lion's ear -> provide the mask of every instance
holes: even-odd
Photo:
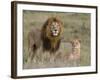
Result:
[[[76,38],[76,40],[78,40],[81,44],[81,39],[80,38]]]
[[[60,17],[59,16],[55,16],[55,18],[61,22],[63,24]]]

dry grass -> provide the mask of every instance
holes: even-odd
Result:
[[[23,30],[23,47],[24,45],[23,54],[24,54],[23,57],[23,68],[25,69],[40,68],[44,68],[61,67],[67,67],[71,66],[69,67],[80,66],[86,66],[90,65],[90,58],[91,54],[89,53],[91,53],[90,46],[90,14],[80,13],[64,13],[48,12],[40,12],[28,11],[24,11],[23,14],[23,26],[24,24],[23,28],[24,32]],[[41,29],[42,26],[46,20],[50,17],[52,16],[59,16],[62,21],[64,25],[64,31],[62,36],[64,37],[64,40],[71,40],[75,37],[78,36],[81,40],[81,58],[80,62],[74,61],[68,61],[67,58],[67,53],[68,55],[71,51],[71,44],[67,42],[63,42],[62,40],[61,45],[59,51],[58,50],[57,55],[53,55],[53,58],[48,52],[42,53],[42,49],[40,48],[38,51],[38,52],[34,58],[32,62],[28,62],[28,57],[29,51],[28,53],[27,37],[28,33],[32,27],[35,28],[33,27]]]

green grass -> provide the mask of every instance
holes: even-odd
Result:
[[[50,17],[54,16],[58,16],[61,20],[62,21],[64,26],[64,30],[62,36],[63,36],[65,40],[70,40],[74,39],[74,37],[78,36],[80,40],[81,38],[81,57],[80,66],[89,66],[91,62],[90,61],[91,54],[90,45],[90,34],[91,36],[90,31],[90,14],[86,13],[65,13],[49,12],[41,12],[27,11],[23,11],[23,26],[24,24],[23,29],[23,41],[24,47],[23,52],[24,56],[23,54],[23,61],[24,59],[23,66],[24,64],[23,68],[43,68],[48,67],[46,68],[51,67],[61,67],[72,66],[72,67],[76,65],[71,64],[61,57],[63,55],[67,54],[71,52],[71,47],[69,43],[66,43],[62,42],[61,47],[61,54],[56,57],[56,61],[54,62],[52,61],[51,63],[51,56],[47,53],[42,53],[41,55],[41,49],[36,55],[33,62],[31,63],[27,63],[28,56],[28,52],[27,37],[28,33],[32,27],[35,28],[35,27],[39,29],[41,29],[42,26],[46,20]]]

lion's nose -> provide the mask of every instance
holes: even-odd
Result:
[[[57,31],[56,28],[55,31]]]

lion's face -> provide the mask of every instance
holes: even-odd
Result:
[[[80,48],[80,40],[76,39],[71,42],[73,47],[76,48]]]
[[[52,22],[50,27],[51,35],[54,36],[58,36],[60,32],[60,27],[59,23],[55,22]]]
[[[62,30],[62,22],[57,18],[52,18],[48,19],[48,24],[46,28],[46,31],[47,35],[46,33],[47,37],[53,37],[51,38],[56,37],[60,37]]]

